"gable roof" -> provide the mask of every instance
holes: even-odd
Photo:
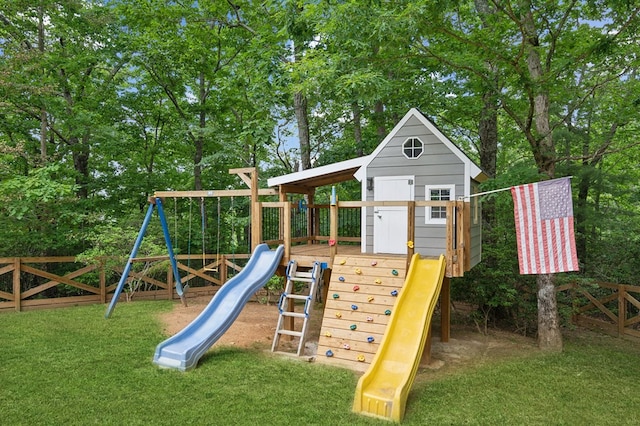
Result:
[[[417,119],[451,151],[455,155],[465,164],[465,168],[470,178],[482,182],[488,179],[487,175],[459,148],[444,135],[422,112],[415,108],[411,108],[405,115],[387,135],[385,138],[369,156],[367,156],[368,159],[356,173],[355,177],[360,181],[366,177],[366,168],[371,162],[386,146],[395,136],[402,127],[413,117]]]

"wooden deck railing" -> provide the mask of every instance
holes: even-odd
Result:
[[[628,336],[640,338],[640,286],[600,282],[588,285],[573,283],[557,287],[557,292],[567,292],[573,311],[572,320],[574,324],[590,328],[596,328],[619,337]]]
[[[0,258],[0,312],[69,306],[85,304],[105,303],[110,299],[109,294],[113,293],[123,272],[126,260],[119,262],[109,258],[100,258],[89,264],[78,262],[75,257],[16,257],[14,258]],[[226,254],[205,256],[193,254],[176,256],[183,286],[189,286],[187,297],[212,294],[232,276],[243,267],[249,254]],[[150,299],[173,299],[177,298],[171,265],[166,255],[156,257],[136,258],[127,282],[128,286],[121,298]]]
[[[356,243],[361,241],[360,228],[356,231],[357,235],[348,235],[348,227],[344,226],[340,211],[366,208],[385,207],[407,207],[407,218],[406,241],[415,241],[416,215],[416,209],[429,206],[446,207],[446,248],[445,255],[447,262],[446,277],[460,277],[470,269],[470,237],[469,233],[470,213],[469,203],[461,201],[340,201],[330,205],[307,205],[308,210],[306,232],[296,229],[295,235],[292,234],[292,208],[295,204],[288,202],[258,202],[258,208],[261,224],[259,228],[262,232],[256,239],[271,244],[283,244],[285,248],[284,257],[289,260],[291,245],[301,243],[312,244],[316,242],[328,242],[331,247],[331,259],[339,252],[339,243]],[[278,215],[268,215],[269,218],[277,217],[279,222],[277,231],[273,229],[273,224],[269,224],[269,239],[262,238],[267,235],[262,227],[263,209],[274,209],[278,211]],[[414,248],[409,244],[407,252],[407,265],[414,253]],[[328,210],[328,214],[319,214],[324,210]]]

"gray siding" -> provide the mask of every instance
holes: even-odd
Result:
[[[464,194],[464,163],[454,154],[416,118],[412,117],[392,138],[388,143],[370,163],[366,173],[368,178],[387,176],[414,175],[414,195],[416,200],[425,200],[425,185],[455,185],[455,198]],[[444,225],[425,224],[425,208],[418,208],[416,212],[416,222],[415,251],[426,256],[437,256],[445,252],[446,246],[446,230]],[[407,159],[402,152],[402,144],[410,137],[418,137],[424,144],[424,152],[418,159]],[[366,220],[367,252],[373,252],[373,208],[367,208]],[[367,201],[373,201],[373,191],[367,191],[366,197]]]

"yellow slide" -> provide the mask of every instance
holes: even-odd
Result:
[[[421,259],[420,255],[415,254],[412,258],[405,282],[394,308],[385,334],[369,368],[360,379],[356,389],[353,407],[354,412],[400,422],[403,418],[408,394],[414,381],[430,327],[432,317],[442,284],[445,270],[445,259],[443,255],[438,259]]]

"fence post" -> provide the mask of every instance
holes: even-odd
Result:
[[[626,313],[626,287],[623,285],[618,285],[618,337],[624,336],[625,331]]]
[[[106,258],[100,258],[100,267],[99,278],[100,294],[101,304],[107,304],[106,289]]]
[[[220,273],[219,275],[220,279],[220,284],[221,286],[225,284],[226,283],[228,274],[227,273],[227,259],[225,254],[221,254],[221,262],[218,266]]]
[[[20,280],[21,266],[21,262],[19,256],[14,259],[13,284],[13,290],[15,310],[19,312],[21,309],[21,285]]]

